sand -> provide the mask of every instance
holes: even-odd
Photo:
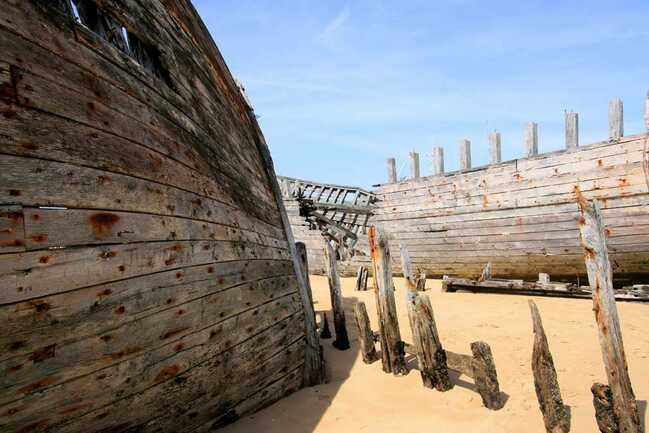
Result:
[[[354,279],[345,277],[342,281],[347,322],[352,348],[342,353],[331,346],[332,340],[323,340],[329,380],[327,384],[302,390],[253,415],[245,417],[222,430],[228,433],[348,433],[509,432],[546,432],[535,394],[531,364],[531,355],[533,338],[528,299],[533,298],[539,307],[553,356],[564,401],[570,408],[572,417],[571,432],[597,432],[590,386],[596,381],[605,383],[606,379],[590,300],[580,300],[491,294],[441,293],[438,281],[428,280],[426,292],[431,298],[441,339],[445,348],[454,352],[470,354],[469,343],[479,340],[487,341],[492,348],[501,389],[508,397],[505,407],[497,412],[484,408],[470,378],[453,374],[454,389],[444,393],[424,388],[414,359],[410,364],[413,368],[406,377],[397,377],[382,372],[380,360],[368,366],[363,363],[358,348],[357,333],[351,306],[358,300],[365,302],[374,329],[378,331],[373,291],[354,292]],[[643,421],[647,419],[646,401],[649,397],[649,304],[631,303],[618,303],[626,354],[631,378]],[[312,283],[316,311],[330,311],[330,302],[326,277],[312,276]],[[403,300],[403,279],[397,278],[395,282],[397,289],[396,295],[402,338],[411,341],[406,311]]]

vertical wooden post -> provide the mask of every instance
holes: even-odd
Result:
[[[439,146],[435,146],[432,153],[433,161],[433,175],[439,175],[444,173],[444,157],[443,148]]]
[[[420,177],[420,163],[419,154],[416,152],[410,152],[411,174],[411,178],[414,179],[419,179]]]
[[[548,284],[550,283],[550,275],[546,273],[539,273],[538,276],[538,281],[539,283]]]
[[[495,365],[490,347],[487,343],[479,341],[471,343],[471,348],[473,356],[471,365],[474,373],[475,384],[478,392],[481,396],[484,406],[493,410],[501,409],[504,405],[504,399],[501,398]]]
[[[332,336],[329,325],[326,312],[323,311],[322,314],[323,318],[323,322],[321,331],[320,336],[321,339],[330,339]]]
[[[564,406],[551,353],[538,309],[533,300],[528,301],[530,307],[533,323],[534,341],[532,359],[532,368],[534,376],[536,394],[543,417],[547,433],[568,433],[570,430],[570,417],[566,407]]]
[[[363,360],[365,364],[370,364],[378,360],[378,355],[375,349],[374,335],[370,325],[368,314],[364,303],[359,301],[355,304],[354,308],[355,318],[358,329],[360,346]]]
[[[447,391],[453,386],[449,378],[446,357],[446,353],[443,348],[436,327],[432,306],[427,296],[418,294],[416,278],[412,270],[410,258],[406,248],[402,246],[401,251],[402,268],[406,284],[406,298],[409,318],[415,350],[424,387],[434,388],[440,391]]]
[[[607,249],[605,228],[602,218],[599,204],[595,202],[588,203],[577,189],[577,200],[579,205],[581,216],[579,223],[581,236],[581,242],[585,252],[585,260],[590,286],[592,290],[593,309],[598,327],[600,344],[602,351],[604,363],[613,399],[613,410],[619,424],[620,433],[638,433],[642,431],[638,410],[627,367],[612,281],[612,272]]]
[[[525,135],[525,140],[527,155],[527,157],[532,157],[538,155],[538,124],[530,121],[527,125]]]
[[[313,306],[312,291],[308,274],[308,262],[306,246],[303,242],[295,242],[295,249],[301,274],[305,287],[307,301],[310,308],[305,308],[305,323],[312,323],[313,328],[312,335],[307,337],[308,346],[312,345],[315,347],[307,347],[304,375],[303,379],[305,386],[312,386],[324,383],[326,379],[325,375],[324,362],[322,358],[322,348],[320,344],[316,328],[315,312]]]
[[[460,141],[460,169],[464,170],[471,168],[471,143],[469,139],[464,139]]]
[[[567,149],[576,149],[579,145],[579,136],[578,117],[578,113],[565,111],[565,143]]]
[[[340,350],[347,350],[350,346],[346,326],[342,297],[340,281],[337,271],[336,256],[330,241],[325,240],[325,261],[327,270],[331,299],[332,311],[334,318],[334,326],[336,337],[333,346]]]
[[[387,162],[388,178],[388,183],[396,183],[397,181],[396,165],[396,161],[395,158],[388,158]]]
[[[609,139],[615,141],[613,140],[618,140],[623,137],[624,133],[623,123],[623,101],[619,98],[614,98],[609,101],[608,113],[609,123]]]
[[[361,288],[363,273],[364,266],[359,266],[357,273],[356,286],[355,288],[357,292],[358,291],[362,290]]]
[[[400,375],[407,374],[403,341],[401,339],[397,316],[392,275],[390,251],[387,237],[385,233],[374,226],[370,226],[368,235],[374,269],[374,276],[377,289],[377,307],[379,318],[382,359],[384,371]]]
[[[494,131],[494,132],[489,134],[490,152],[490,160],[491,164],[496,164],[501,162],[501,136],[499,132]]]

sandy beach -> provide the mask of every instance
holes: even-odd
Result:
[[[378,329],[373,291],[355,292],[353,278],[342,278],[348,330],[352,346],[350,350],[342,352],[331,347],[332,340],[323,340],[329,380],[327,384],[302,390],[251,416],[242,419],[223,430],[228,433],[367,433],[486,432],[546,432],[535,394],[531,365],[533,334],[528,302],[531,297],[493,294],[441,293],[439,281],[428,280],[426,292],[431,298],[442,343],[447,350],[470,354],[469,343],[482,339],[490,344],[494,355],[501,389],[507,396],[506,407],[496,412],[482,406],[480,397],[475,391],[471,379],[452,372],[453,389],[444,393],[424,388],[414,359],[408,362],[412,369],[405,378],[382,373],[380,360],[368,366],[363,363],[358,348],[357,332],[352,310],[353,304],[359,300],[365,302],[374,330]],[[597,432],[590,387],[594,381],[606,382],[593,314],[591,300],[533,297],[540,310],[552,352],[564,401],[570,407],[572,419],[571,432]],[[646,369],[649,358],[649,340],[646,335],[649,324],[649,304],[631,303],[617,303],[631,378],[643,421],[647,420],[646,402],[649,397],[649,373]],[[311,276],[316,311],[330,311],[330,304],[327,281],[325,277]],[[396,296],[402,336],[407,341],[411,340],[403,297],[403,279],[395,278]]]

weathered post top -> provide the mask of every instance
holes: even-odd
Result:
[[[467,139],[460,140],[460,168],[462,170],[471,168],[471,141]]]
[[[533,122],[529,122],[526,127],[525,136],[525,141],[527,157],[530,157],[538,155],[538,127],[537,123]]]
[[[490,160],[491,164],[496,164],[501,162],[501,134],[495,130],[494,132],[490,133],[489,137],[490,151]]]
[[[411,179],[419,179],[420,177],[420,162],[419,153],[413,151],[413,152],[410,153],[411,173]]]
[[[609,117],[609,140],[618,140],[624,136],[623,103],[620,98],[614,98],[609,101],[608,115]]]
[[[387,160],[388,182],[389,183],[396,183],[397,181],[396,166],[396,162],[395,158],[388,158]]]
[[[444,157],[443,148],[439,146],[435,146],[432,153],[433,161],[433,174],[435,175],[444,174]]]
[[[566,149],[576,149],[579,145],[579,132],[578,117],[578,113],[565,111],[565,141]]]

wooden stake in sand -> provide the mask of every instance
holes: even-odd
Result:
[[[473,359],[471,364],[474,376],[475,384],[478,392],[481,396],[485,407],[494,410],[501,409],[504,405],[504,399],[501,398],[495,365],[490,347],[486,342],[479,341],[471,343],[471,347]]]
[[[358,269],[357,275],[356,286],[356,290],[359,291],[366,291],[367,289],[367,285],[368,271],[366,266],[361,265]]]
[[[323,318],[323,323],[321,329],[320,338],[323,339],[330,339],[332,336],[329,325],[326,312],[322,312]]]
[[[605,433],[620,433],[619,426],[613,411],[613,399],[610,386],[599,383],[594,383],[591,388],[591,392],[593,395],[593,403],[596,414],[596,419],[600,432]]]
[[[346,350],[350,348],[345,319],[342,297],[340,280],[337,271],[336,260],[336,256],[330,241],[325,240],[325,263],[327,268],[327,272],[331,298],[331,302],[334,319],[334,327],[336,335],[336,339],[333,343],[334,347],[340,350]]]
[[[354,312],[359,334],[359,339],[361,351],[364,363],[370,364],[378,360],[378,355],[375,349],[374,334],[371,328],[366,308],[364,303],[359,301],[354,305]]]
[[[377,300],[377,309],[379,320],[381,349],[383,368],[384,372],[391,372],[398,376],[407,374],[403,341],[401,339],[397,316],[391,265],[389,245],[386,234],[372,225],[368,231],[368,235],[374,270]]]
[[[544,420],[547,433],[566,433],[570,431],[570,417],[566,407],[564,406],[552,357],[542,323],[539,311],[533,300],[529,300],[529,304],[533,322],[534,340],[532,360],[532,368],[534,376],[536,394]]]
[[[424,386],[428,388],[434,388],[440,391],[447,391],[453,387],[449,378],[445,352],[442,346],[436,327],[432,306],[427,296],[418,294],[418,281],[412,271],[410,258],[406,247],[401,247],[401,254],[402,270],[407,283],[406,299],[410,324],[412,332],[414,346],[419,365],[420,372]]]
[[[588,203],[577,188],[576,193],[581,215],[579,223],[581,235],[581,240],[585,253],[585,260],[590,286],[593,292],[593,309],[598,327],[600,344],[602,351],[604,363],[612,396],[613,411],[621,433],[637,433],[642,432],[638,410],[628,371],[612,282],[612,272],[607,251],[605,227],[602,218],[599,204],[595,202]]]

